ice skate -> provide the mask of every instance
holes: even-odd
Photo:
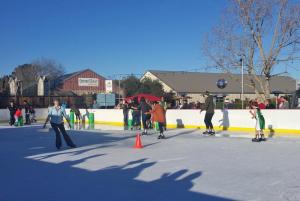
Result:
[[[261,141],[257,138],[253,138],[252,141],[253,142],[259,142]]]
[[[210,135],[215,135],[215,131],[211,131],[207,133]]]
[[[264,137],[262,137],[258,139],[260,140],[258,141],[266,141],[268,140]]]

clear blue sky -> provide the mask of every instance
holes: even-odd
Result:
[[[206,63],[201,51],[201,44],[204,36],[219,19],[220,11],[225,7],[226,0],[0,0],[0,75],[9,74],[18,65],[29,62],[42,57],[54,59],[65,67],[67,72],[71,72],[87,68],[91,69],[105,76],[122,73],[142,73],[148,69],[181,70],[188,70],[205,68]]]

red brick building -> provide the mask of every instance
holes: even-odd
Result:
[[[105,81],[106,79],[102,76],[89,69],[85,69],[85,70],[80,71],[64,75],[58,78],[55,82],[55,88],[62,91],[71,91],[76,94],[78,95],[96,93],[100,93],[105,92]]]

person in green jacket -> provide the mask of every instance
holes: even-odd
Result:
[[[266,141],[266,139],[264,135],[265,124],[265,120],[263,115],[262,114],[261,110],[258,108],[258,104],[256,102],[250,101],[250,111],[249,111],[252,116],[253,117],[251,118],[256,120],[255,127],[255,137],[251,140],[254,142]]]

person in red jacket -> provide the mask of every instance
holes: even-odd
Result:
[[[259,102],[258,104],[258,108],[261,109],[266,109],[266,106],[264,102]]]
[[[154,102],[152,106],[152,110],[149,112],[152,114],[152,118],[153,122],[158,122],[159,129],[160,133],[158,137],[158,139],[165,139],[165,136],[163,132],[164,132],[165,116],[164,108],[159,104],[157,103],[159,102]]]
[[[19,121],[19,117],[22,117],[22,110],[19,106],[14,115],[15,117],[15,121],[16,119],[15,124],[18,125]]]

